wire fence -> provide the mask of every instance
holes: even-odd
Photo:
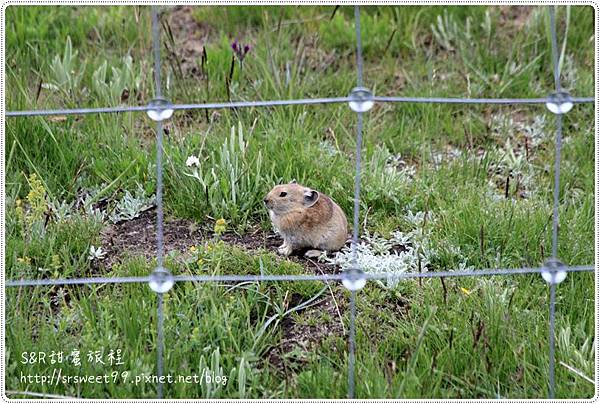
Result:
[[[458,98],[374,96],[368,88],[363,87],[363,63],[359,6],[355,5],[357,86],[346,97],[215,103],[183,104],[172,104],[162,96],[159,12],[157,6],[152,6],[152,34],[154,69],[155,98],[146,105],[97,108],[9,111],[4,112],[7,117],[39,116],[133,112],[146,112],[150,118],[156,121],[157,180],[156,197],[157,224],[156,249],[157,267],[149,276],[135,277],[105,277],[58,279],[32,279],[8,280],[5,285],[9,287],[132,283],[148,284],[157,296],[157,375],[159,381],[163,373],[164,330],[163,321],[163,294],[170,290],[176,282],[242,282],[339,281],[351,291],[348,339],[348,398],[354,398],[355,394],[356,300],[358,291],[370,280],[399,280],[427,278],[500,276],[539,273],[549,285],[549,355],[548,398],[555,398],[555,318],[556,286],[565,279],[568,272],[594,272],[594,265],[566,266],[557,257],[558,241],[560,166],[562,139],[563,115],[571,110],[576,103],[594,103],[594,97],[573,97],[561,89],[557,40],[555,6],[548,6],[551,36],[551,60],[555,86],[554,91],[544,98]],[[548,110],[556,115],[555,159],[552,226],[552,257],[540,267],[523,268],[486,269],[409,273],[365,273],[357,264],[357,248],[359,237],[359,207],[361,187],[361,163],[363,114],[371,109],[375,103],[385,102],[463,104],[545,104]],[[327,104],[346,102],[357,115],[356,138],[356,166],[354,196],[351,268],[339,274],[305,275],[187,275],[173,276],[163,265],[164,248],[163,233],[163,168],[162,164],[163,144],[163,121],[170,118],[174,111],[182,110]],[[163,384],[157,382],[157,398],[163,398]]]

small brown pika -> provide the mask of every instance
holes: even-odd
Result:
[[[293,250],[304,248],[312,248],[329,251],[336,251],[343,247],[347,238],[347,219],[341,208],[328,196],[319,192],[296,183],[292,183],[275,186],[265,197],[264,202],[268,210],[273,225],[283,238],[284,242],[278,249],[279,253],[286,256],[290,255]]]

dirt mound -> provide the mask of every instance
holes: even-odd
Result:
[[[106,254],[103,265],[109,269],[125,256],[142,256],[148,260],[152,260],[156,255],[156,215],[155,208],[142,213],[135,219],[114,224],[103,231],[101,245]],[[201,229],[194,221],[182,219],[166,219],[163,226],[165,255],[173,251],[186,252],[192,246],[200,244],[205,241],[214,239],[214,233]],[[281,238],[272,232],[265,232],[257,228],[243,235],[232,233],[225,233],[220,238],[226,243],[240,247],[250,251],[263,250],[275,253],[282,242]],[[314,273],[319,274],[339,272],[339,269],[304,256],[305,250],[296,251],[288,259],[298,263],[307,268],[307,273]]]
[[[282,371],[286,370],[286,363],[301,364],[306,358],[306,354],[325,338],[332,335],[344,336],[341,314],[346,304],[336,283],[332,281],[330,290],[323,293],[321,300],[314,305],[297,312],[297,316],[285,318],[281,324],[282,330],[282,338],[280,344],[270,349],[266,355],[269,363],[277,369]],[[102,248],[107,252],[102,264],[109,269],[127,256],[142,256],[148,260],[154,259],[156,255],[156,210],[152,209],[142,213],[135,219],[114,224],[103,231],[102,238]],[[165,255],[172,251],[185,252],[192,246],[214,238],[213,233],[199,228],[193,221],[182,219],[166,219],[163,227]],[[253,231],[243,235],[227,233],[220,237],[225,242],[246,249],[250,252],[258,250],[276,251],[282,240],[273,233],[266,233],[258,228]],[[287,258],[306,267],[308,273],[322,274],[340,271],[336,268],[303,256],[303,250],[297,254]]]
[[[106,253],[106,258],[102,261],[105,267],[110,268],[116,263],[120,262],[125,255],[134,256],[142,256],[149,261],[156,257],[156,213],[154,208],[140,214],[140,216],[132,220],[120,222],[112,225],[102,232],[102,247]],[[202,242],[206,236],[193,222],[181,219],[166,220],[163,228],[165,254],[174,251],[187,251],[191,246]]]

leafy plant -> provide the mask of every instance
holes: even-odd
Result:
[[[221,148],[211,155],[208,161],[199,163],[191,172],[184,174],[197,180],[205,197],[212,215],[220,217],[227,217],[234,221],[247,218],[256,208],[260,203],[260,197],[264,184],[271,178],[264,170],[261,150],[252,154],[249,149],[249,143],[244,137],[243,127],[240,121],[237,127],[232,127],[229,138],[225,139]]]
[[[57,201],[51,201],[49,205],[54,216],[54,218],[57,222],[61,222],[67,220],[71,217],[73,206],[73,202],[69,203],[63,200],[59,202]]]
[[[111,67],[110,79],[107,75],[108,67],[108,62],[104,61],[92,75],[92,86],[94,91],[100,99],[112,105],[120,103],[127,92],[139,91],[143,78],[141,70],[137,75],[134,71],[132,56],[128,55],[123,58],[121,67]]]
[[[574,330],[569,326],[558,329],[557,336],[557,342],[558,348],[561,352],[564,359],[567,363],[560,361],[559,363],[574,373],[581,377],[590,381],[594,374],[594,355],[596,342],[592,336],[588,335],[583,331],[583,327],[578,326]]]
[[[50,66],[50,71],[51,75],[50,82],[53,85],[69,97],[75,97],[79,94],[81,82],[85,71],[85,63],[78,67],[78,52],[73,50],[70,36],[67,36],[64,52],[62,58],[56,55]]]
[[[444,10],[444,14],[437,17],[436,24],[431,24],[431,29],[433,36],[438,44],[440,46],[446,50],[451,51],[455,50],[463,35],[469,38],[470,34],[469,28],[470,26],[470,19],[467,19],[467,25],[464,32],[455,20],[454,15],[450,15],[447,10]]]
[[[368,203],[375,203],[390,202],[394,204],[400,204],[399,196],[403,194],[403,190],[407,188],[415,174],[414,167],[401,164],[394,157],[386,147],[377,146],[370,159],[366,162],[366,166],[364,172],[364,192]]]
[[[122,198],[115,207],[115,212],[109,216],[110,220],[114,223],[131,220],[138,217],[143,212],[151,208],[155,202],[155,197],[153,196],[147,197],[143,188],[139,183],[138,188],[133,196],[127,189]]]
[[[231,370],[229,377],[225,374],[222,364],[220,352],[218,346],[209,356],[208,361],[203,354],[200,358],[198,367],[203,376],[200,381],[199,386],[202,393],[202,398],[216,398],[220,397],[222,389],[228,380],[232,379],[235,369]]]

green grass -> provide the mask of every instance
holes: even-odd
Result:
[[[483,106],[381,104],[365,115],[360,230],[384,236],[424,226],[432,252],[428,270],[448,270],[464,265],[475,268],[539,266],[550,256],[555,118],[541,106]],[[542,398],[547,396],[548,350],[548,287],[538,275],[499,278],[404,281],[392,289],[372,282],[358,293],[356,397],[364,398]],[[6,279],[146,275],[156,264],[133,256],[108,269],[88,258],[90,246],[98,246],[109,220],[72,207],[65,218],[56,213],[60,202],[75,203],[88,193],[94,202],[107,197],[111,206],[139,185],[147,196],[155,192],[154,122],[141,113],[57,118],[9,118],[6,123]],[[274,184],[292,179],[330,194],[350,217],[352,210],[356,116],[345,104],[178,112],[166,124],[164,159],[165,207],[168,217],[189,219],[205,230],[213,229],[214,219],[225,217],[228,231],[243,233],[271,227],[261,199]],[[228,379],[226,385],[170,384],[164,387],[167,398],[344,398],[347,390],[347,336],[331,333],[311,347],[297,346],[282,358],[283,370],[269,364],[266,357],[282,343],[288,324],[348,324],[348,292],[339,285],[289,282],[229,284],[177,284],[165,297],[165,373],[187,376],[208,367]],[[465,7],[380,6],[361,8],[366,85],[379,95],[499,97],[543,97],[553,90],[548,23],[544,8],[531,8],[518,26],[507,7]],[[130,383],[136,376],[156,374],[156,296],[147,285],[94,285],[6,289],[6,389],[96,398],[154,398],[155,383]],[[196,58],[199,75],[180,75],[167,34],[162,48],[164,93],[174,102],[190,102],[344,96],[356,83],[354,24],[351,6],[211,7],[195,7],[192,12],[206,38],[207,64]],[[9,7],[6,11],[6,101],[8,110],[144,104],[153,97],[150,15],[148,7]],[[578,104],[565,118],[561,172],[559,258],[569,265],[591,264],[594,259],[594,108]],[[594,280],[591,274],[570,274],[557,290],[556,398],[591,398],[594,386],[562,365],[561,361],[594,379]],[[176,274],[284,274],[303,274],[310,270],[263,250],[251,252],[216,241],[195,251],[167,257],[167,267]],[[581,6],[557,9],[559,46],[568,27],[563,65],[563,86],[576,96],[590,96],[594,87],[593,8]],[[65,375],[99,375],[117,373],[118,381],[102,384],[26,384],[20,374],[51,374],[56,367]],[[22,352],[70,351],[80,349],[82,364],[21,364]],[[312,298],[331,300],[334,295],[342,316],[301,311]],[[86,352],[122,349],[123,365],[88,363]],[[236,62],[230,83],[231,39],[253,46],[242,65]],[[409,219],[413,212],[428,212],[434,219],[418,226]],[[199,156],[198,179],[185,163],[189,155]]]

